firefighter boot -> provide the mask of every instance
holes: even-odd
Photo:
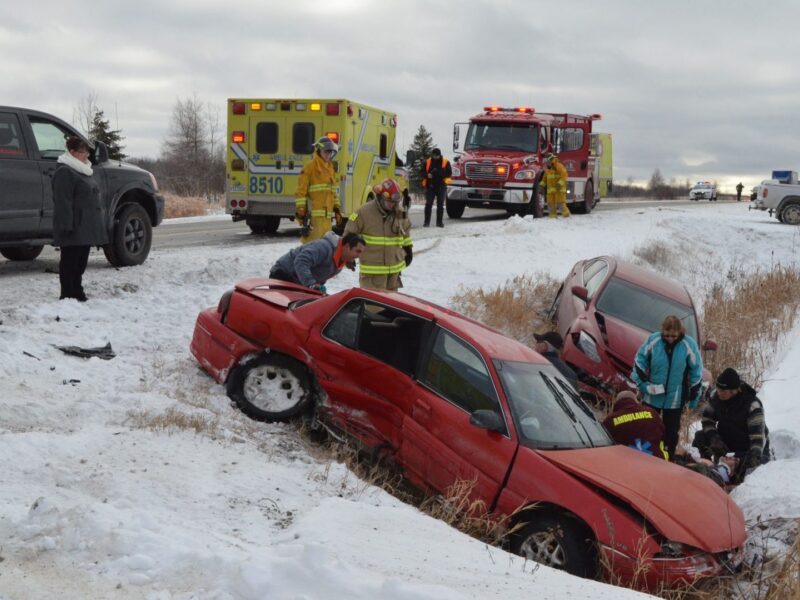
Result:
[[[556,205],[557,207],[555,198],[548,196],[547,200],[548,210],[548,214],[549,218],[557,218]]]
[[[561,210],[561,215],[566,218],[571,216],[571,212],[569,211],[567,203],[565,198],[560,198],[559,201],[560,206]]]

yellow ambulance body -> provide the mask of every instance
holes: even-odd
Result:
[[[237,98],[227,100],[226,212],[232,215],[234,221],[245,220],[255,233],[275,233],[282,218],[295,219],[295,193],[302,168],[312,159],[314,142],[324,135],[336,141],[340,149],[334,160],[338,195],[343,215],[347,216],[364,203],[371,188],[389,176],[398,180],[402,190],[408,187],[406,171],[397,157],[395,149],[397,118],[394,113],[344,99],[302,99]]]

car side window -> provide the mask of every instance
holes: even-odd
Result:
[[[56,159],[66,151],[66,137],[72,133],[66,131],[54,123],[42,119],[32,118],[30,120],[37,146],[42,158],[49,159]]]
[[[470,413],[480,409],[485,409],[500,412],[499,401],[487,366],[478,351],[467,343],[449,332],[440,328],[437,333],[435,342],[426,363],[423,368],[420,381],[425,384],[448,400]]]
[[[418,358],[422,350],[424,332],[428,321],[422,318],[391,307],[368,301],[356,300],[349,303],[330,321],[323,331],[324,336],[345,346],[366,354],[407,374],[413,376]]]
[[[584,286],[588,292],[588,297],[591,298],[600,286],[608,273],[608,264],[602,260],[598,260],[585,267],[583,276]]]
[[[26,158],[26,152],[17,115],[10,113],[0,113],[0,158]]]

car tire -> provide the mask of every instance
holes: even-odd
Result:
[[[584,190],[584,198],[582,202],[575,204],[573,210],[578,214],[589,214],[594,206],[594,193],[592,181],[587,181]]]
[[[295,360],[283,355],[272,353],[267,353],[237,366],[227,381],[227,394],[246,415],[257,421],[276,422],[287,421],[304,413],[311,407],[313,400],[311,381],[307,369]]]
[[[512,552],[530,560],[585,578],[594,578],[598,572],[597,547],[594,537],[588,527],[574,518],[564,515],[544,514],[526,524],[512,534],[511,545]]]
[[[262,234],[271,235],[276,233],[279,227],[281,218],[280,216],[265,216],[263,217],[250,217],[246,219],[246,223],[254,234]]]
[[[800,225],[800,202],[795,201],[785,205],[780,213],[779,220],[783,223],[791,225]]]
[[[465,202],[454,202],[446,198],[446,212],[449,218],[454,219],[461,219],[465,210]]]
[[[149,254],[153,237],[151,221],[144,207],[138,204],[126,204],[118,211],[111,234],[109,244],[103,247],[105,255],[109,263],[116,267],[132,266],[142,264]]]
[[[43,250],[43,246],[39,245],[40,246],[13,246],[0,248],[0,254],[10,261],[29,261],[33,260],[39,256]]]

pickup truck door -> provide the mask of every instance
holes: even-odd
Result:
[[[472,487],[468,497],[473,501],[483,501],[489,511],[498,496],[517,451],[517,442],[509,421],[504,417],[507,426],[503,432],[488,431],[470,423],[471,412],[480,409],[491,410],[504,414],[490,368],[480,353],[472,344],[441,327],[436,327],[433,338],[423,358],[414,392],[411,414],[403,422],[403,439],[399,459],[406,470],[443,495],[454,483],[463,482]]]
[[[4,239],[27,238],[35,234],[38,229],[43,196],[42,178],[36,161],[31,158],[23,135],[18,116],[11,112],[0,112],[0,235]]]

